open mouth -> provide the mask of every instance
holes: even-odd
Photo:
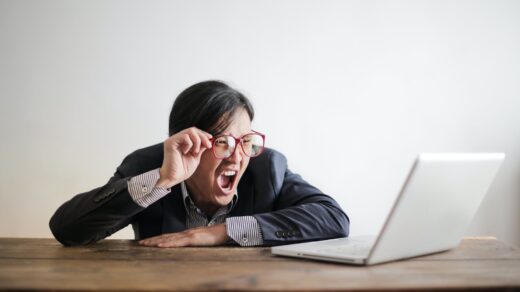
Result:
[[[226,170],[228,171],[224,171],[217,177],[217,182],[219,186],[225,193],[230,193],[233,189],[234,185],[238,172],[233,170]]]

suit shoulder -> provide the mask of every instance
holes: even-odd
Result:
[[[265,148],[262,154],[257,157],[251,159],[249,166],[254,169],[265,168],[270,168],[274,166],[279,167],[286,167],[287,163],[286,157],[280,152],[276,150],[269,148]]]
[[[162,165],[163,157],[163,142],[146,147],[136,150],[126,156],[121,164],[118,168],[118,172],[120,172],[126,176],[134,176],[159,167]]]
[[[275,189],[282,184],[287,167],[287,160],[285,156],[280,152],[276,150],[268,148],[265,148],[264,152],[260,156],[251,159],[248,167],[248,171],[255,177],[269,178],[271,182]]]
[[[163,144],[162,142],[136,150],[128,155],[127,158],[129,157],[137,159],[159,159],[159,157],[162,161],[163,155]]]

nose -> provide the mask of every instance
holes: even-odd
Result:
[[[243,154],[244,155],[242,147],[239,146],[241,145],[237,145],[235,150],[231,156],[225,159],[231,163],[240,163],[243,158]]]

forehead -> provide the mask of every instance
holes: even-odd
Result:
[[[224,130],[222,134],[230,134],[236,137],[240,137],[251,132],[251,123],[250,118],[246,110],[242,109],[240,109],[236,111],[231,119],[231,122],[228,127]]]

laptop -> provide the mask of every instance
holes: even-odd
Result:
[[[272,247],[271,254],[359,265],[371,265],[445,251],[457,247],[485,195],[496,175],[505,157],[503,153],[428,153],[420,155],[415,161],[378,236],[358,236]]]

